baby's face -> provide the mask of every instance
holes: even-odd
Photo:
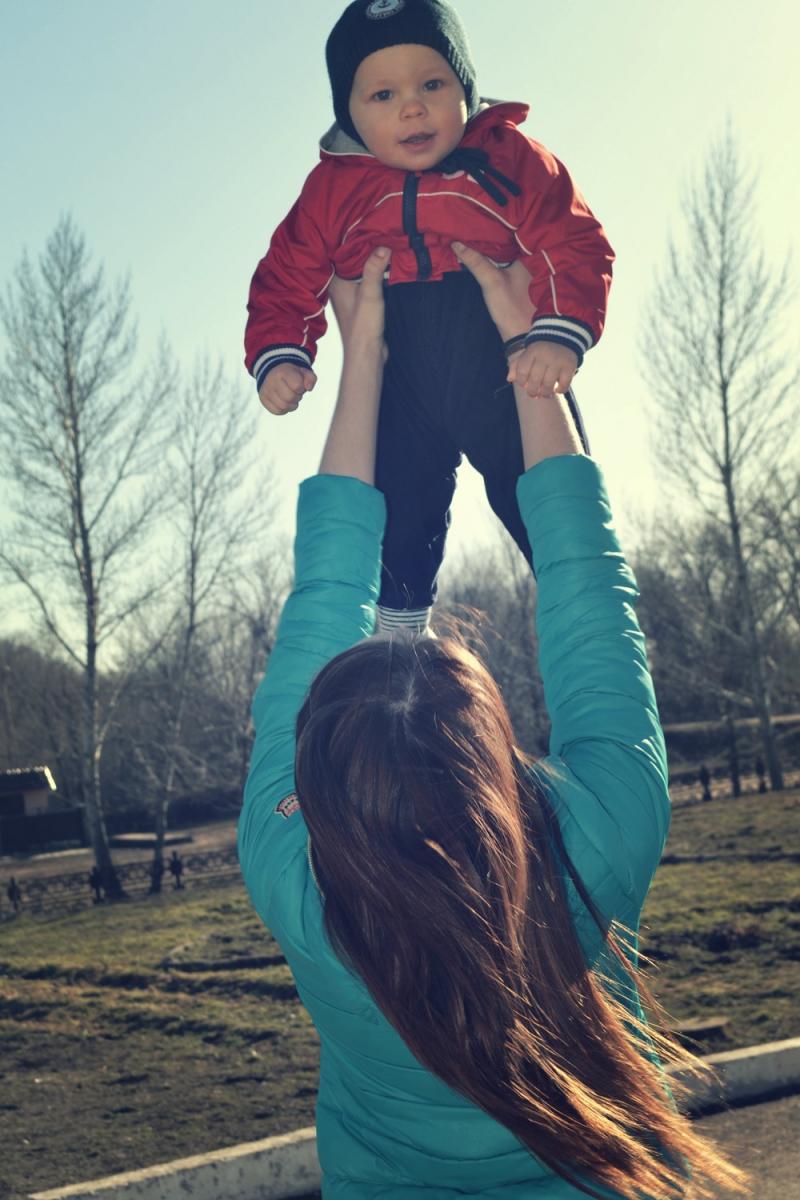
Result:
[[[404,44],[380,50],[370,55],[361,62],[355,76],[350,98],[350,115],[363,143],[377,159],[388,166],[408,171],[421,171],[435,165],[459,144],[467,124],[467,105],[463,87],[446,60],[431,48],[415,44]]]

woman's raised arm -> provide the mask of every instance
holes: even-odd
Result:
[[[670,820],[665,747],[642,634],[633,607],[638,594],[637,584],[620,548],[602,475],[595,462],[583,455],[577,431],[564,399],[556,394],[533,397],[515,387],[526,470],[517,483],[517,500],[532,544],[537,584],[537,625],[540,669],[552,728],[548,764],[562,779],[554,793],[567,848],[575,850],[592,875],[584,881],[606,915],[636,919],[663,848]],[[454,251],[480,282],[489,311],[506,343],[530,327],[524,268],[500,270],[482,256],[457,244]]]
[[[349,475],[373,486],[375,470],[375,452],[381,383],[385,358],[383,276],[390,259],[390,250],[378,247],[365,264],[362,281],[357,285],[334,279],[330,292],[344,347],[344,361],[337,402],[319,468],[319,474]]]
[[[279,937],[279,913],[272,908],[272,897],[290,863],[302,867],[308,833],[294,793],[295,724],[311,680],[331,659],[372,632],[379,584],[381,545],[385,522],[384,496],[374,488],[375,441],[384,355],[382,280],[389,254],[374,253],[365,266],[363,282],[332,288],[332,298],[342,332],[345,360],[337,402],[318,473],[302,482],[298,499],[294,584],[282,612],[273,649],[252,706],[255,736],[238,835],[240,862],[255,908]]]

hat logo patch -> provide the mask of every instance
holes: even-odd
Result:
[[[405,0],[375,0],[366,7],[366,15],[368,19],[379,20],[393,16],[400,12],[405,6]]]

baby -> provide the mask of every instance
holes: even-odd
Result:
[[[354,0],[343,13],[329,37],[326,52],[336,122],[321,142],[321,160],[308,177],[298,200],[277,231],[251,282],[245,340],[246,362],[265,408],[278,416],[294,410],[317,381],[312,369],[318,341],[326,329],[325,308],[331,278],[358,279],[368,254],[380,244],[393,251],[386,282],[386,340],[389,352],[382,389],[375,483],[386,497],[387,516],[378,617],[379,628],[424,629],[434,598],[461,452],[483,476],[490,505],[530,562],[531,550],[517,507],[515,488],[523,463],[511,378],[533,395],[567,391],[586,351],[596,343],[603,329],[614,252],[562,163],[517,128],[529,114],[525,104],[480,100],[466,35],[456,13],[444,0]],[[520,260],[530,276],[531,326],[525,337],[503,347],[474,278],[460,266],[452,247],[455,241],[466,243],[504,267]]]

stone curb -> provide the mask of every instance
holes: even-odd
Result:
[[[677,1070],[668,1072],[679,1081],[687,1084],[691,1090],[686,1102],[686,1108],[693,1113],[700,1113],[719,1104],[741,1103],[757,1099],[782,1090],[800,1086],[800,1036],[790,1039],[704,1056],[702,1061],[713,1069],[718,1078],[698,1079]]]
[[[322,1180],[317,1159],[314,1127],[107,1178],[34,1194],[28,1200],[183,1200],[188,1196],[195,1200],[289,1200],[319,1189]],[[707,1056],[702,1060],[713,1068],[716,1078],[698,1080],[679,1071],[669,1072],[691,1089],[685,1105],[693,1113],[718,1105],[753,1100],[790,1087],[800,1087],[800,1037],[780,1041]]]
[[[312,1127],[277,1136],[102,1179],[35,1194],[30,1200],[138,1200],[239,1200],[279,1200],[303,1196],[320,1188],[321,1178],[316,1152],[316,1130]]]

